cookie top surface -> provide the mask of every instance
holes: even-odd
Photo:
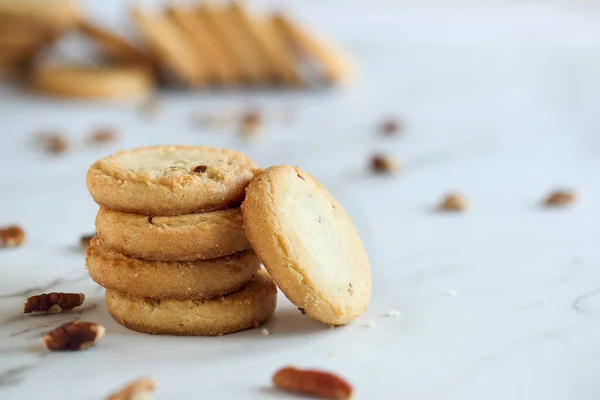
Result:
[[[313,319],[331,325],[345,324],[360,316],[369,303],[372,288],[371,273],[368,258],[361,240],[351,220],[342,207],[318,181],[298,168],[287,166],[273,166],[261,172],[248,187],[246,198],[242,206],[244,225],[249,240],[257,254],[279,287],[290,300]]]
[[[242,154],[231,150],[207,147],[167,146],[155,146],[126,151],[121,151],[99,160],[90,167],[87,177],[88,188],[97,203],[104,207],[118,211],[149,215],[177,215],[209,211],[227,208],[242,201],[245,194],[245,188],[252,179],[257,168],[251,160]]]

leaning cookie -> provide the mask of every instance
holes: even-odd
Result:
[[[255,164],[247,157],[240,153],[231,150],[207,147],[167,146],[155,146],[126,151],[121,151],[99,160],[90,167],[87,176],[87,186],[94,200],[102,207],[123,212],[157,216],[169,216],[204,212],[224,209],[239,205],[245,196],[245,188],[258,170]]]
[[[260,173],[247,188],[247,196],[242,206],[245,230],[254,250],[284,294],[305,313],[314,320],[331,325],[339,325],[348,323],[360,316],[369,304],[372,291],[372,278],[367,254],[360,238],[349,216],[328,190],[312,177],[297,167],[285,166],[273,166]]]
[[[164,217],[156,217],[125,213],[101,208],[96,216],[96,230],[104,246],[112,250],[131,256],[151,260],[174,261],[188,261],[218,258],[246,250],[251,247],[246,237],[243,227],[241,209],[235,208],[203,213]]]
[[[79,65],[62,65],[58,66],[38,66],[33,72],[31,79],[31,86],[36,91],[54,96],[93,99],[114,99],[140,97],[152,91],[154,86],[154,77],[147,69],[135,66],[123,66],[115,67],[103,66],[95,67]]]
[[[260,262],[252,250],[221,258],[191,262],[169,262],[144,260],[126,256],[105,248],[98,239],[94,238],[87,250],[86,264],[91,277],[97,283],[106,288],[128,294],[132,296],[182,300],[189,299],[204,299],[236,291],[248,283],[260,266]]]
[[[251,282],[241,290],[229,295],[204,301],[187,300],[183,301],[131,297],[111,290],[106,290],[106,302],[109,312],[118,323],[132,330],[152,334],[191,335],[200,335],[213,336],[231,333],[255,327],[269,319],[274,312],[277,300],[277,289],[272,279],[266,272],[261,270],[255,276]]]

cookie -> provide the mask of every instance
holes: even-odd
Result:
[[[277,296],[277,289],[272,279],[266,272],[261,270],[255,276],[251,282],[241,290],[229,295],[204,301],[184,300],[163,300],[131,297],[111,290],[106,290],[106,302],[109,312],[118,323],[132,330],[152,334],[191,335],[200,335],[213,336],[231,333],[255,327],[269,319],[275,311]]]
[[[107,54],[110,59],[121,63],[137,65],[145,67],[149,70],[155,70],[154,64],[150,57],[141,51],[124,39],[87,21],[82,21],[78,26],[80,31],[99,45],[102,50]]]
[[[173,5],[168,8],[167,12],[174,22],[180,26],[182,30],[191,40],[199,53],[207,63],[208,72],[210,81],[228,86],[236,83],[238,79],[234,60],[230,57],[220,44],[219,40],[214,31],[208,29],[208,27],[194,11],[177,5]]]
[[[176,78],[191,86],[197,86],[206,82],[208,78],[208,71],[206,65],[203,61],[194,47],[193,43],[189,40],[178,26],[169,18],[160,14],[154,14],[148,13],[140,9],[134,9],[132,16],[137,25],[142,32],[149,46],[155,54],[158,60],[164,64]]]
[[[257,254],[283,293],[306,314],[313,319],[331,325],[345,324],[360,316],[367,306],[371,297],[372,285],[371,272],[367,255],[360,238],[351,220],[342,207],[320,183],[297,167],[275,166],[265,170],[256,177],[248,187],[246,198],[242,206],[244,225],[249,240]]]
[[[41,66],[34,69],[31,79],[31,84],[34,90],[54,96],[96,99],[115,99],[135,97],[140,97],[150,92],[153,88],[153,75],[142,67],[126,66],[113,67],[105,66],[94,67],[79,65],[62,65],[60,66]]]
[[[257,168],[251,160],[242,154],[231,150],[207,147],[167,146],[155,146],[126,151],[121,151],[97,161],[90,168],[87,175],[87,185],[90,193],[96,202],[104,208],[131,213],[158,216],[166,216],[187,214],[211,211],[228,208],[239,204],[245,196],[245,188],[252,179]]]
[[[249,249],[250,245],[243,229],[241,209],[237,208],[203,213],[164,217],[159,216],[151,217],[135,214],[124,213],[101,208],[96,216],[96,230],[104,246],[112,250],[131,256],[151,260],[174,261],[189,261],[222,257]]]
[[[236,291],[248,283],[260,266],[259,260],[251,250],[229,256],[216,259],[190,262],[176,262],[152,261],[129,257],[105,248],[99,238],[93,238],[86,252],[86,264],[91,277],[97,283],[105,288],[118,291],[132,296],[182,300],[189,299],[204,299]]]
[[[81,11],[77,1],[61,0],[54,0],[50,1],[44,0],[4,0],[0,2],[0,25],[4,26],[9,23],[17,23],[47,30],[48,34],[57,34],[75,26],[81,17]]]

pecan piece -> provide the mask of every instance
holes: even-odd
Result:
[[[382,133],[389,136],[392,136],[400,132],[401,126],[398,120],[394,119],[388,119],[382,123],[381,128]]]
[[[104,335],[105,331],[104,327],[96,323],[88,322],[72,322],[59,327],[43,336],[42,341],[47,349],[53,351],[73,351],[84,350],[95,345]]]
[[[443,211],[463,211],[467,209],[467,202],[466,198],[462,195],[458,193],[451,193],[446,196],[438,206],[438,210]]]
[[[110,395],[107,400],[141,400],[150,399],[152,395],[155,390],[156,385],[154,380],[147,378],[140,378],[130,383],[117,392]]]
[[[548,195],[545,201],[545,205],[548,207],[563,207],[568,205],[572,203],[576,200],[576,194],[574,191],[566,190],[556,190]]]
[[[260,131],[263,124],[262,118],[260,114],[256,111],[246,112],[242,117],[240,130],[243,137],[247,139],[255,139]]]
[[[91,143],[96,144],[103,144],[111,142],[117,140],[117,135],[115,130],[108,128],[101,128],[96,130],[91,133],[89,139]]]
[[[203,173],[207,170],[207,166],[205,165],[199,165],[194,168],[193,172],[198,173]]]
[[[17,225],[12,225],[5,228],[0,228],[0,247],[17,247],[23,244],[25,238],[25,234],[22,228]]]
[[[65,137],[58,134],[53,134],[47,136],[44,140],[44,147],[47,152],[55,154],[61,154],[65,152],[70,149],[70,144],[69,140]]]
[[[380,173],[389,174],[393,173],[397,171],[399,167],[398,163],[396,162],[394,158],[388,155],[376,154],[371,159],[371,170],[375,173]]]
[[[54,292],[50,293],[46,293],[30,297],[25,302],[22,307],[22,312],[26,314],[41,315],[53,314],[68,311],[83,304],[85,297],[84,293],[59,293]]]
[[[341,378],[333,374],[321,371],[313,370],[301,370],[291,367],[286,367],[276,372],[272,379],[275,386],[281,389],[299,394],[312,396],[315,398],[335,400],[346,400],[350,399],[353,393],[353,389],[351,385]]]

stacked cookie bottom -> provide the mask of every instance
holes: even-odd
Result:
[[[277,290],[269,275],[260,269],[260,261],[252,250],[243,230],[241,210],[237,208],[194,214],[171,216],[151,216],[132,214],[101,208],[96,219],[97,237],[93,239],[87,251],[86,263],[92,279],[106,289],[106,302],[109,311],[118,323],[136,331],[155,334],[194,335],[221,335],[254,327],[268,319],[275,311]]]

